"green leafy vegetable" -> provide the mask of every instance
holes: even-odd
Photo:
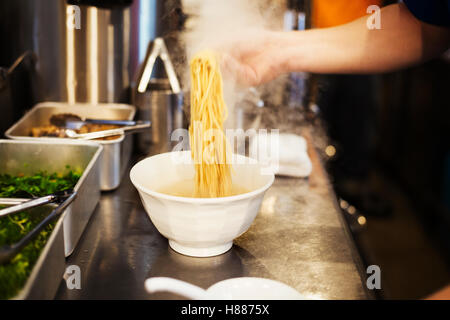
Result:
[[[30,176],[12,176],[5,174],[0,174],[0,198],[6,198],[29,197],[30,195],[37,196],[42,196],[74,187],[78,180],[81,176],[81,172],[70,171],[64,175],[53,173],[40,172]],[[8,299],[14,297],[24,285],[30,274],[56,223],[56,221],[51,223],[37,236],[18,254],[8,263],[0,265],[0,299]],[[20,240],[23,236],[29,232],[43,219],[49,214],[51,209],[48,207],[42,207],[0,218],[0,247],[12,244]]]
[[[76,184],[81,175],[82,174],[78,172],[70,171],[64,175],[56,174],[58,173],[49,174],[45,172],[39,172],[31,176],[13,176],[6,174],[0,174],[0,197],[5,198],[13,198],[35,196],[42,196],[71,188]]]

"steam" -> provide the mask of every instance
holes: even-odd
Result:
[[[183,0],[183,9],[190,17],[186,24],[186,30],[182,35],[187,57],[186,69],[184,73],[184,83],[189,84],[189,62],[192,56],[198,52],[203,50],[219,48],[225,43],[231,43],[241,34],[247,31],[256,32],[269,28],[282,29],[282,17],[280,9],[283,10],[283,6],[279,3],[283,1],[255,0]],[[246,92],[243,88],[237,87],[235,79],[228,77],[224,77],[224,98],[229,111],[229,117],[225,125],[228,128],[235,128],[235,106],[238,101],[242,99]]]
[[[264,22],[255,1],[245,0],[209,0],[203,1],[189,0],[185,0],[185,10],[196,10],[191,13],[191,18],[188,22],[187,29],[185,33],[185,40],[187,47],[187,56],[189,58],[198,51],[217,47],[224,42],[230,42],[244,30],[249,29],[262,29],[264,26]]]
[[[185,26],[185,30],[181,35],[180,39],[183,44],[186,60],[183,61],[182,71],[184,87],[189,88],[189,62],[191,57],[199,51],[207,49],[213,49],[219,47],[224,43],[231,43],[244,33],[256,33],[265,29],[278,30],[283,30],[283,21],[287,1],[283,0],[182,0],[183,11],[189,16]],[[305,117],[304,112],[299,111],[293,112],[285,102],[290,99],[286,86],[293,80],[286,74],[253,90],[246,89],[237,86],[235,79],[224,77],[224,97],[229,113],[229,117],[225,124],[225,129],[249,129],[249,124],[241,123],[242,113],[247,114],[249,119],[254,122],[261,117],[261,126],[253,129],[279,129],[281,133],[293,133],[301,135],[304,127],[315,133],[316,142],[322,141],[325,145],[326,138],[317,119],[313,125]],[[256,106],[258,98],[255,92],[265,101],[264,113]]]

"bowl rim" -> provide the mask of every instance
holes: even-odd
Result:
[[[264,285],[269,285],[271,290],[278,289],[284,290],[283,294],[286,296],[274,298],[271,298],[275,300],[280,299],[296,299],[305,300],[304,296],[295,288],[281,281],[273,279],[260,277],[252,277],[248,276],[246,277],[238,277],[226,279],[215,283],[205,290],[207,293],[212,295],[216,298],[220,299],[224,291],[237,284],[245,287],[245,286],[249,287],[253,290],[258,289]],[[228,293],[233,292],[230,289]]]
[[[191,151],[171,151],[173,152],[168,152],[154,155],[141,160],[134,165],[131,169],[129,174],[131,182],[138,190],[155,197],[163,199],[172,201],[196,204],[221,204],[229,202],[251,198],[264,192],[272,185],[275,179],[274,173],[266,174],[270,177],[268,182],[263,186],[259,188],[252,191],[236,195],[224,197],[208,198],[201,198],[183,197],[170,195],[152,190],[148,188],[143,186],[135,180],[133,176],[136,169],[138,165],[147,160],[154,157],[158,157],[172,153],[186,153]],[[237,155],[248,159],[254,159],[241,155]],[[257,161],[255,164],[260,165]]]

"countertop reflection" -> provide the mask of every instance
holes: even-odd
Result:
[[[298,179],[277,177],[275,183],[267,192],[260,211],[250,229],[235,241],[231,250],[221,256],[206,258],[194,258],[181,255],[169,248],[167,240],[158,233],[143,208],[136,190],[132,185],[126,171],[123,183],[116,191],[104,193],[75,251],[67,260],[67,265],[79,265],[81,272],[81,289],[68,289],[64,279],[61,283],[56,299],[173,299],[182,297],[167,293],[149,294],[144,289],[144,279],[154,276],[166,276],[184,280],[204,288],[224,279],[246,276],[263,277],[281,281],[297,289],[305,298],[320,299],[365,299],[370,297],[361,278],[361,266],[358,256],[339,211],[327,178],[314,149],[310,146],[309,151],[313,164],[313,172],[309,179]]]

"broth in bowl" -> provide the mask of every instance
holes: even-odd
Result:
[[[196,191],[196,188],[194,179],[185,179],[178,182],[164,187],[156,191],[158,192],[169,195],[181,197],[195,198],[199,198]],[[231,190],[225,195],[223,197],[233,196],[241,194],[247,193],[251,190],[249,190],[236,184],[232,184]]]
[[[222,197],[208,198],[200,198],[192,197],[195,190],[194,178],[195,170],[190,151],[182,151],[155,155],[140,161],[131,169],[130,176],[131,181],[138,191],[144,207],[151,220],[159,232],[169,240],[169,246],[177,252],[185,255],[197,257],[208,257],[221,254],[229,250],[232,246],[233,240],[242,234],[248,229],[258,213],[265,193],[270,187],[274,181],[274,173],[264,173],[261,166],[255,160],[239,155],[235,155],[237,161],[233,162],[232,184],[235,195]]]

